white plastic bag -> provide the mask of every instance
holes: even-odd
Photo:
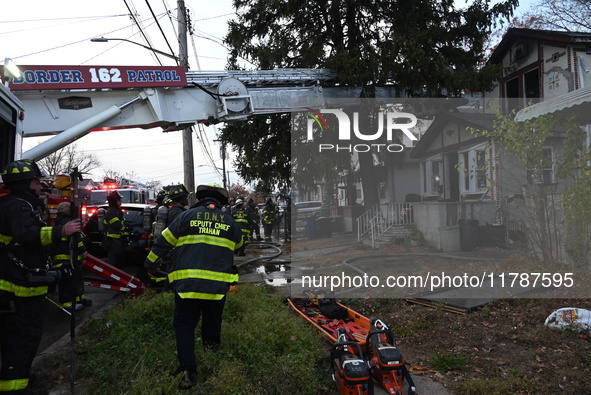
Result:
[[[547,317],[545,324],[547,327],[555,329],[565,329],[567,328],[591,334],[591,311],[585,309],[569,307],[562,308],[555,311]]]

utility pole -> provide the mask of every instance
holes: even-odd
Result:
[[[189,207],[194,204],[196,199],[195,192],[194,161],[193,155],[192,132],[192,128],[190,127],[183,130],[183,152],[184,174],[184,185],[191,194],[189,196]],[[179,55],[180,65],[185,68],[185,72],[189,70],[187,40],[187,32],[188,28],[187,23],[187,15],[184,0],[177,0],[178,35],[179,49]]]
[[[222,173],[223,185],[224,189],[228,189],[227,185],[226,170],[225,161],[226,163],[226,144],[222,142],[222,146],[220,148],[220,154],[222,161]]]

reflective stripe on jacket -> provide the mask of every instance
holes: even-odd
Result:
[[[121,209],[114,207],[110,206],[106,212],[103,221],[104,226],[105,224],[105,232],[106,236],[112,238],[117,239],[121,238],[122,234],[126,231],[125,222]]]
[[[245,210],[241,208],[234,212],[232,216],[233,216],[234,220],[241,226],[243,234],[249,235],[250,233],[250,223],[248,217],[248,215]]]
[[[26,389],[29,383],[29,378],[18,378],[20,379],[6,380],[0,380],[0,392],[5,392],[22,390]]]
[[[273,224],[276,218],[276,212],[275,207],[274,205],[270,205],[266,204],[264,208],[262,218],[262,222],[266,224]]]
[[[61,267],[65,264],[70,264],[70,239],[65,236],[61,238],[60,242],[51,246],[51,250],[53,253],[53,262],[55,267]],[[80,234],[79,240],[75,250],[76,261],[81,262],[84,258],[84,253],[86,249],[83,242],[82,234]],[[59,212],[54,222],[54,225],[63,225],[71,220],[70,216]]]
[[[46,267],[48,258],[47,246],[60,240],[62,236],[62,225],[48,226],[41,220],[37,207],[40,201],[26,194],[12,192],[0,198],[0,243],[4,244],[0,259],[2,267],[0,283],[0,289],[22,297],[31,297],[47,294],[48,286],[31,286],[27,279],[27,269],[40,269]]]
[[[159,261],[170,253],[170,257],[172,261],[172,269],[168,276],[174,291],[182,298],[221,300],[227,293],[231,283],[238,282],[238,275],[233,265],[234,251],[241,247],[243,243],[241,228],[228,213],[223,212],[213,201],[207,199],[181,214],[177,218],[156,240],[145,262],[146,269],[157,269]]]

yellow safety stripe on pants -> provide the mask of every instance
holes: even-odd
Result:
[[[121,234],[119,234],[107,233],[106,236],[112,238],[117,239],[121,238]]]
[[[82,302],[83,299],[85,299],[85,296],[83,295],[81,296],[76,296],[75,301],[76,303]],[[71,307],[72,303],[73,302],[67,301],[69,302],[62,303],[62,307],[68,308]]]
[[[26,287],[17,285],[7,280],[0,279],[0,289],[5,291],[10,292],[20,297],[32,297],[37,296],[44,295],[48,293],[48,286]]]
[[[45,246],[51,244],[52,244],[53,240],[52,239],[52,234],[53,232],[52,227],[43,227],[42,226],[40,235],[41,243],[41,244]]]
[[[228,248],[232,251],[237,247],[237,244],[230,240],[222,237],[213,236],[209,235],[200,234],[198,235],[189,235],[180,237],[176,245],[178,247],[182,245],[189,244],[195,244],[202,243],[210,245]]]
[[[185,269],[183,270],[179,270],[169,273],[168,277],[170,282],[184,279],[193,278],[209,280],[225,282],[231,283],[233,282],[237,282],[239,278],[239,274],[232,274],[213,271],[201,269]]]
[[[29,382],[29,378],[21,378],[23,379],[5,380],[0,380],[0,391],[3,392],[12,391],[23,390],[27,387]]]
[[[195,292],[181,292],[177,294],[183,299],[197,299],[216,300],[220,300],[226,295],[222,294],[211,294]]]

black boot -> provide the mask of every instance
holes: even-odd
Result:
[[[179,368],[172,374],[175,376],[180,376],[178,388],[182,390],[186,390],[191,388],[196,385],[196,371],[187,371],[189,370]]]

